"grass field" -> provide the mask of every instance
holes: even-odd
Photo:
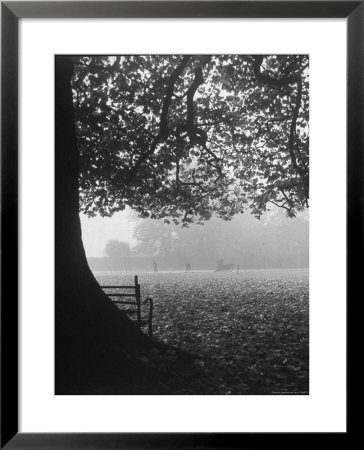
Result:
[[[196,386],[190,386],[180,393],[223,394],[308,394],[309,338],[309,293],[307,269],[254,270],[226,273],[204,272],[166,272],[138,274],[143,296],[153,296],[155,307],[153,321],[154,334],[157,339],[197,355],[195,362],[204,374],[203,381],[196,381]],[[96,272],[95,276],[101,284],[132,284],[134,273],[122,274],[115,272]]]

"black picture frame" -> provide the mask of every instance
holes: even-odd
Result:
[[[255,448],[265,445],[269,447],[279,437],[281,446],[306,445],[313,435],[309,433],[298,434],[262,433],[57,433],[18,433],[18,426],[18,261],[18,56],[19,52],[18,33],[18,23],[21,18],[236,18],[347,18],[347,24],[347,199],[347,304],[354,295],[363,272],[363,203],[364,199],[363,176],[364,110],[364,1],[181,1],[147,1],[85,2],[69,1],[1,2],[1,206],[1,412],[1,448],[17,449],[44,448],[60,449],[149,448],[161,449],[170,448]],[[328,439],[324,432],[314,434],[315,444]],[[336,442],[348,437],[349,426],[347,433],[337,433]]]

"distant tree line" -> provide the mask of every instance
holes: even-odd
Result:
[[[124,260],[114,263],[116,269],[128,264],[125,258],[129,259],[129,266],[145,270],[152,270],[152,260],[159,260],[159,266],[161,270],[174,269],[184,269],[187,262],[191,263],[193,268],[206,269],[217,268],[218,260],[223,259],[227,263],[239,264],[241,268],[292,267],[308,267],[309,252],[308,247],[308,218],[307,213],[292,220],[287,218],[278,209],[265,214],[260,221],[248,214],[238,216],[229,222],[223,221],[215,217],[203,225],[192,225],[188,228],[184,228],[171,224],[166,224],[162,220],[142,219],[135,219],[134,237],[137,244],[132,248],[126,243],[113,240],[108,242],[105,251],[106,256],[120,258]]]
[[[106,245],[105,250],[104,252],[107,257],[112,258],[122,258],[129,257],[131,252],[130,247],[128,243],[116,240],[109,240]]]

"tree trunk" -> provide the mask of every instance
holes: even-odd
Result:
[[[152,343],[138,331],[134,325],[122,312],[117,309],[103,292],[89,268],[82,241],[79,213],[78,183],[79,167],[79,154],[75,131],[72,92],[70,83],[73,70],[72,57],[56,56],[55,109],[56,120],[55,127],[55,170],[56,174],[55,189],[56,196],[55,215],[55,251],[56,257],[55,280],[55,354],[56,394],[85,393],[93,393],[95,389],[112,384],[115,380],[126,385],[129,379],[135,378],[135,358],[131,355],[139,345],[147,346]]]

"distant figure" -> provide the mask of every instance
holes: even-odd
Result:
[[[191,271],[191,264],[190,263],[186,263],[186,270],[185,271],[186,273]]]
[[[154,272],[158,272],[157,262],[154,260],[153,261],[153,268]]]

